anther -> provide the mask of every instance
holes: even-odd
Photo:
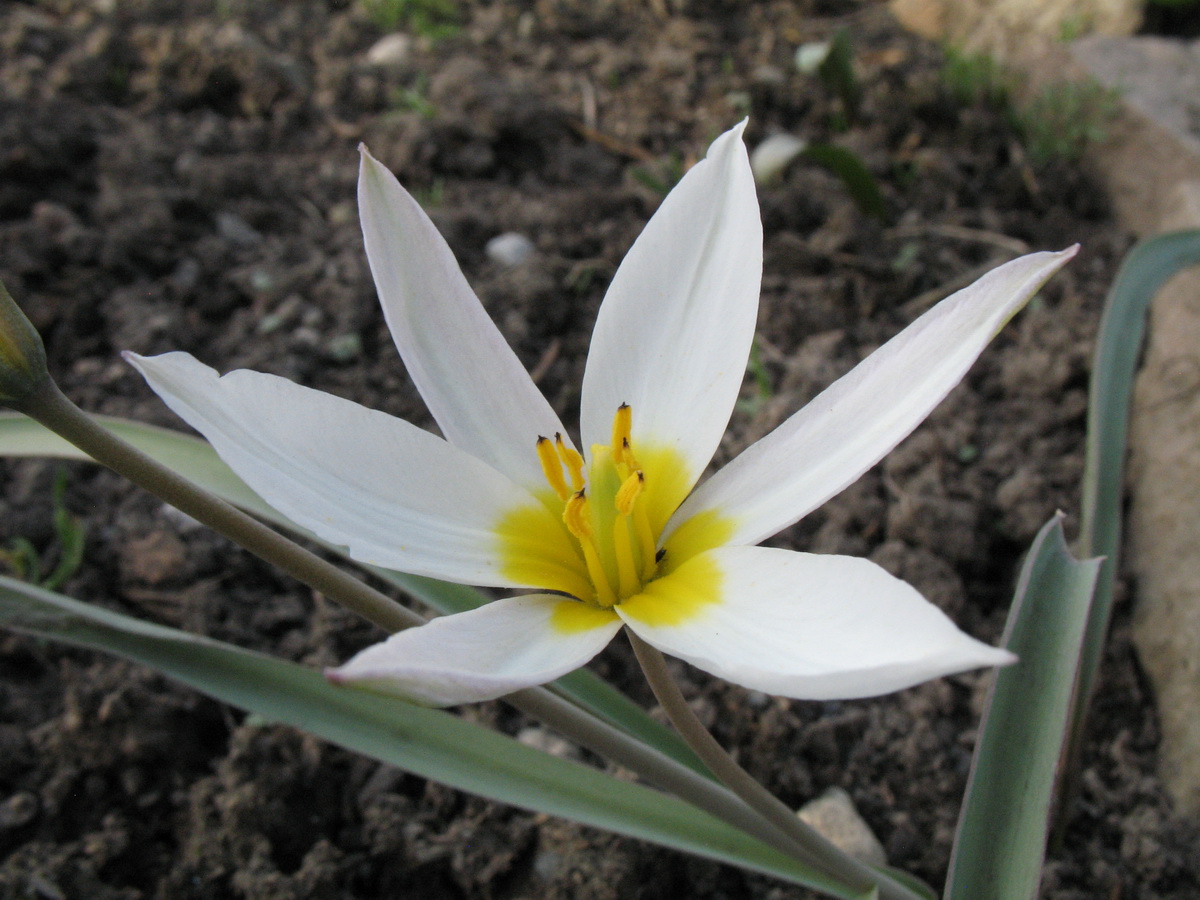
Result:
[[[633,453],[629,438],[625,438],[623,442],[620,455],[626,467],[631,470],[640,470],[641,467]]]
[[[624,480],[615,497],[615,505],[618,512],[621,516],[629,516],[633,510],[634,505],[644,488],[644,473],[640,469]]]
[[[622,403],[618,408],[614,417],[613,424],[611,445],[614,463],[620,465],[625,461],[624,452],[628,450],[632,424],[632,409],[627,403]]]
[[[591,529],[587,516],[587,499],[585,490],[578,490],[567,500],[563,514],[563,520],[570,533],[582,542],[590,542],[592,538]]]
[[[563,475],[563,465],[554,445],[549,439],[543,436],[539,436],[536,445],[537,454],[547,481],[560,500],[567,501],[572,492],[568,487]]]
[[[560,433],[555,434],[555,447],[559,456],[569,473],[573,491],[581,491],[585,485],[584,470],[585,464],[582,456],[579,452],[568,446]]]

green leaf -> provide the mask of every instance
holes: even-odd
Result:
[[[0,578],[0,625],[42,637],[110,652],[160,671],[215,698],[276,722],[287,724],[409,772],[493,800],[573,820],[781,878],[843,898],[862,897],[679,799],[636,784],[621,781],[592,768],[534,750],[512,739],[439,710],[421,708],[402,701],[329,684],[320,673],[301,666],[85,604],[8,578]]]
[[[206,490],[272,524],[305,536],[347,559],[344,548],[325,544],[266,504],[221,460],[208,442],[174,431],[114,417],[96,416],[96,421],[156,460],[183,475]],[[579,669],[551,684],[551,690],[710,779],[711,774],[679,736],[654,720],[639,706],[590,671]],[[0,412],[0,456],[51,456],[75,460],[90,461],[81,451],[26,416]],[[375,575],[445,615],[481,606],[491,598],[474,588],[384,569],[370,568]]]
[[[1089,394],[1089,408],[1080,537],[1078,547],[1081,556],[1105,556],[1097,585],[1096,596],[1087,626],[1069,742],[1071,758],[1076,758],[1087,710],[1106,641],[1112,611],[1113,583],[1120,547],[1125,456],[1128,439],[1129,407],[1150,302],[1161,287],[1183,269],[1200,263],[1200,230],[1187,230],[1160,235],[1136,245],[1126,257],[1109,292],[1098,335]]]
[[[1024,563],[1003,644],[1020,658],[1017,664],[998,670],[988,699],[959,823],[945,894],[946,900],[1028,900],[1036,896],[1043,862],[1056,769],[1064,740],[1082,640],[1101,561],[1075,561],[1066,547],[1059,516],[1042,527]]]
[[[850,150],[833,144],[809,144],[799,155],[816,163],[830,171],[841,180],[860,211],[881,220],[887,219],[886,205],[876,180],[859,156]]]
[[[854,54],[849,29],[841,28],[834,34],[826,57],[818,68],[818,75],[826,86],[835,93],[842,102],[845,118],[844,127],[848,127],[857,117],[862,96],[862,89],[854,71],[853,60]]]

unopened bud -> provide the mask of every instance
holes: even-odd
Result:
[[[17,305],[3,284],[0,282],[0,404],[19,409],[30,396],[48,380],[47,360],[43,343],[35,328]]]

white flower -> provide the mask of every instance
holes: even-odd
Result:
[[[745,687],[796,698],[854,698],[889,692],[945,674],[1012,661],[1012,655],[968,637],[911,587],[864,559],[756,547],[851,484],[903,439],[959,381],[990,338],[1074,252],[1036,253],[1003,265],[938,305],[706,482],[695,487],[719,443],[741,385],[756,322],[762,258],[762,231],[754,184],[742,138],[744,124],[721,136],[667,197],[617,271],[598,316],[582,387],[582,455],[480,305],[436,228],[388,170],[363,150],[358,195],[367,253],[395,345],[446,439],[395,418],[269,375],[240,370],[221,376],[185,353],[129,358],[171,408],[206,436],[230,467],[280,512],[364,562],[455,582],[531,590],[394,635],[331,672],[331,677],[438,705],[483,700],[550,680],[587,663],[625,624],[653,646]]]

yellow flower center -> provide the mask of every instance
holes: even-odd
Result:
[[[557,434],[553,440],[540,436],[536,449],[548,484],[563,505],[562,518],[584,561],[592,596],[579,598],[607,608],[641,592],[644,585],[655,577],[659,562],[656,546],[657,534],[650,516],[646,473],[635,454],[631,439],[632,409],[623,403],[615,413],[610,445],[593,445],[590,465]]]
[[[538,502],[507,510],[496,523],[497,548],[505,575],[515,582],[577,598],[581,602],[562,604],[556,613],[555,627],[566,632],[594,626],[597,616],[610,616],[618,603],[626,615],[651,624],[670,625],[684,620],[718,598],[722,577],[714,562],[701,554],[726,542],[734,532],[733,520],[711,509],[678,524],[660,549],[659,544],[666,526],[693,484],[681,453],[670,447],[643,444],[635,448],[631,436],[632,410],[624,403],[615,414],[610,444],[592,446],[589,460],[567,445],[560,435],[538,438],[536,450],[548,488],[538,491]]]

